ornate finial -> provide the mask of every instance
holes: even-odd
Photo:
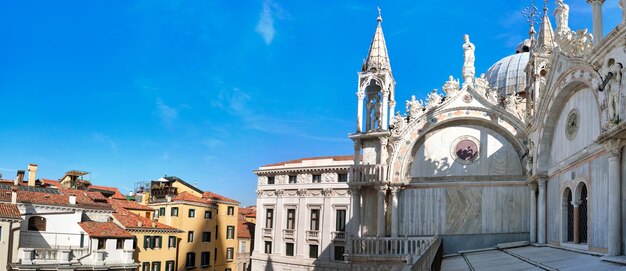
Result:
[[[522,13],[527,19],[527,21],[529,24],[529,33],[531,40],[533,39],[536,32],[535,33],[534,26],[535,24],[538,19],[537,13],[538,9],[535,5],[535,0],[531,0],[531,1],[530,5],[523,10]],[[545,13],[545,8],[547,8],[547,1],[549,0],[544,0],[544,11]]]
[[[544,14],[547,14],[548,10],[548,0],[544,0],[544,9],[543,7]]]
[[[378,15],[377,20],[379,24],[382,22],[381,10],[380,7],[377,7],[378,11]]]

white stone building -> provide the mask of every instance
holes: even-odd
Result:
[[[322,199],[321,195],[310,197],[311,191],[324,190],[329,184],[311,182],[311,172],[319,165],[300,162],[258,168],[258,243],[253,254],[253,268],[280,265],[289,270],[325,269],[414,269],[436,267],[437,254],[454,254],[461,250],[493,247],[499,243],[520,241],[605,254],[606,261],[623,254],[626,246],[626,199],[621,196],[626,192],[626,161],[622,157],[626,134],[626,104],[623,75],[626,62],[626,12],[623,21],[605,36],[602,32],[602,1],[589,1],[593,10],[593,36],[586,30],[573,31],[568,27],[569,5],[557,0],[556,29],[551,26],[548,9],[544,8],[539,30],[530,27],[529,38],[518,46],[516,54],[505,57],[478,77],[474,66],[476,47],[466,34],[463,46],[464,57],[461,79],[449,78],[442,88],[444,92],[432,91],[424,102],[413,97],[406,101],[406,112],[397,111],[394,79],[379,16],[377,28],[366,59],[359,74],[356,131],[349,136],[354,142],[353,162],[343,165],[350,173],[347,192],[341,204],[349,204],[344,265],[323,265],[323,261],[304,261],[299,257],[306,256],[307,235],[301,235],[301,228],[294,232],[296,256],[286,257],[286,235],[291,231],[281,227],[289,218],[289,203],[297,210],[298,225],[307,230],[309,201]],[[334,244],[323,234],[319,251],[331,251]],[[268,209],[273,209],[275,228],[264,225]],[[323,217],[332,217],[331,208],[323,208]],[[272,249],[265,249],[263,240],[272,242]],[[291,172],[301,172],[289,183]],[[274,174],[274,186],[267,183]]]

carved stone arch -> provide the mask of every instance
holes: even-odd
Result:
[[[377,76],[373,75],[368,75],[368,76],[361,78],[361,81],[359,85],[359,91],[365,91],[366,88],[371,85],[371,82],[372,80],[376,82],[376,83],[381,89],[382,90],[386,88],[387,88],[382,80],[382,79]]]
[[[560,211],[561,209],[561,232],[561,242],[573,242],[574,238],[574,226],[573,207],[571,203],[573,196],[573,191],[570,186],[566,185],[561,189],[560,197],[561,197]]]
[[[585,178],[581,177],[577,177],[573,183],[573,187],[572,192],[573,190],[573,200],[576,201],[580,201],[582,200],[581,195],[581,191],[582,193],[583,185],[586,189],[589,194],[590,186],[590,182]]]
[[[556,81],[548,91],[547,95],[542,95],[542,104],[539,111],[535,114],[541,118],[536,120],[539,124],[538,130],[537,153],[543,155],[537,155],[533,171],[534,173],[547,175],[550,165],[550,154],[553,137],[556,124],[558,121],[562,110],[573,95],[577,92],[587,87],[591,88],[598,110],[598,125],[601,126],[602,119],[602,115],[598,92],[593,90],[598,88],[598,83],[601,79],[596,72],[587,67],[575,67],[561,74]]]
[[[405,182],[409,177],[410,166],[414,163],[413,158],[425,139],[425,135],[447,127],[452,127],[460,124],[481,126],[489,129],[503,136],[513,147],[521,160],[524,155],[528,150],[521,137],[522,131],[515,128],[512,124],[508,123],[508,128],[505,128],[502,123],[495,121],[484,111],[466,109],[462,111],[477,113],[484,117],[472,116],[471,114],[461,117],[452,117],[441,120],[440,116],[422,116],[420,120],[412,123],[410,127],[405,130],[400,137],[395,139],[392,153],[390,157],[390,165],[391,170],[388,170],[389,180],[396,183]],[[526,175],[526,168],[522,165],[522,172]],[[439,120],[433,124],[431,120]]]

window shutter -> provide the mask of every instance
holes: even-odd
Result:
[[[149,248],[150,244],[150,236],[144,236],[144,243],[143,248],[145,249]]]

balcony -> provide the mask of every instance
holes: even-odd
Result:
[[[306,233],[306,239],[309,240],[319,240],[319,234],[320,234],[319,230],[307,230]]]
[[[386,176],[387,166],[379,164],[375,164],[373,165],[362,165],[354,166],[350,167],[350,174],[352,177],[350,181],[352,183],[370,183],[384,181]]]
[[[339,241],[345,241],[346,239],[346,235],[345,231],[333,231],[332,233],[331,231],[331,236],[332,240]]]
[[[262,228],[262,233],[263,237],[267,237],[272,238],[273,236],[273,228]]]
[[[350,240],[351,256],[356,257],[363,257],[367,258],[374,257],[403,257],[409,255],[419,256],[425,252],[438,237],[388,237],[384,238],[370,237],[363,237]]]
[[[295,239],[295,229],[284,229],[283,232],[283,238],[288,239]]]

